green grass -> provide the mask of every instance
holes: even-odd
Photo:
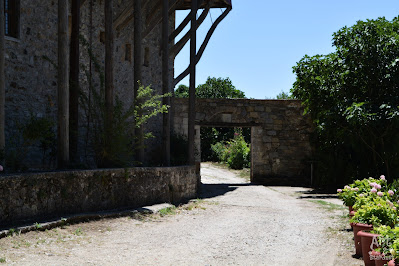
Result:
[[[344,208],[343,206],[336,204],[332,203],[322,200],[310,200],[308,201],[313,202],[320,205],[320,206],[324,208],[328,211],[330,211],[343,210]]]
[[[176,212],[177,208],[174,206],[170,207],[167,207],[159,210],[159,214],[162,218],[163,217],[167,215],[172,215],[176,214]]]
[[[188,204],[181,206],[182,209],[192,211],[190,210],[196,209],[200,209],[205,210],[206,208],[202,206],[199,206],[204,203],[204,200],[202,199],[194,199],[196,200],[191,200]]]
[[[6,258],[2,257],[0,259],[0,263],[6,263]]]
[[[83,234],[83,231],[81,227],[80,227],[76,229],[74,233],[76,236],[79,236]]]

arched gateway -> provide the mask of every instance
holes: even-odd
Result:
[[[200,127],[204,126],[221,127],[251,127],[251,182],[270,185],[297,184],[310,181],[312,148],[310,141],[310,134],[312,130],[312,125],[308,116],[304,116],[301,102],[296,100],[260,100],[238,99],[196,99],[195,141],[196,149],[200,151]],[[172,105],[173,129],[174,133],[187,136],[188,132],[188,99],[175,98]],[[199,153],[196,157],[196,163],[201,162]]]

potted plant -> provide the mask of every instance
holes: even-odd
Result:
[[[349,206],[349,213],[355,209],[353,207],[359,198],[366,196],[370,193],[370,190],[374,188],[378,191],[384,191],[386,187],[386,181],[385,176],[381,175],[379,179],[375,179],[371,177],[367,179],[359,180],[355,180],[354,183],[350,184],[346,186],[342,189],[337,190],[338,197],[343,200],[344,205]]]
[[[361,256],[363,254],[361,246],[362,241],[361,237],[358,233],[363,230],[370,230],[375,227],[382,225],[394,226],[397,222],[397,213],[396,206],[390,201],[385,199],[385,196],[383,192],[379,193],[375,193],[375,195],[371,195],[364,200],[364,205],[358,209],[350,221],[353,227],[355,244],[356,251],[356,255]],[[368,235],[367,237],[372,237]]]
[[[376,248],[372,252],[370,258],[374,259],[375,263],[376,266],[383,266],[383,265],[388,263],[389,261],[393,259],[392,250],[392,245],[394,240],[398,238],[399,238],[399,227],[397,227],[391,228],[390,226],[382,225],[373,229],[372,233],[379,234],[378,241],[378,248]]]

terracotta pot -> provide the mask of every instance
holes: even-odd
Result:
[[[378,238],[379,234],[374,234],[364,230],[365,231],[360,231],[356,234],[360,237],[361,237],[361,241],[362,255],[365,266],[374,266],[375,264],[374,259],[372,260],[371,252],[373,249],[378,247]]]
[[[374,260],[375,266],[383,266],[388,263],[390,259],[387,259],[384,255],[379,252],[373,250],[371,253],[372,258],[374,258]]]
[[[351,223],[351,225],[353,229],[354,234],[354,238],[356,253],[357,256],[362,256],[361,239],[361,237],[357,235],[358,232],[362,230],[372,230],[373,228],[373,226],[372,225],[357,223]]]
[[[350,219],[355,215],[355,211],[351,211],[349,214],[349,219]],[[351,222],[350,224],[353,229],[353,225]]]

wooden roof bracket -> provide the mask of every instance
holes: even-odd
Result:
[[[215,30],[220,23],[228,14],[232,9],[232,7],[229,7],[225,9],[225,10],[215,21],[212,25],[207,34],[196,56],[195,60],[195,64],[198,64],[205,50],[207,45]],[[188,66],[178,77],[174,79],[173,83],[173,87],[175,86],[190,73],[190,69]]]
[[[188,31],[175,45],[170,48],[170,53],[173,57],[177,57],[176,56],[190,39],[190,32]],[[215,1],[211,0],[206,7],[202,12],[200,16],[197,20],[197,30],[206,18],[208,14],[210,9],[210,5]],[[182,28],[180,30],[180,26],[184,24],[186,19],[191,17],[191,11],[186,18],[179,26],[171,35],[171,37],[176,34],[176,36],[181,32],[177,32],[183,30],[186,25]],[[169,42],[173,43],[174,39],[173,40]]]
[[[172,43],[174,40],[188,24],[190,22],[191,14],[191,10],[189,13],[178,27],[170,34],[169,39],[169,43]],[[205,8],[205,9],[209,9],[213,1],[214,3],[214,0],[211,0],[207,5]],[[204,0],[201,0],[198,2],[200,6]]]
[[[146,28],[142,36],[143,39],[147,37],[150,32],[159,24],[162,22],[162,16],[161,7],[162,5],[160,0],[160,4],[159,5],[157,4],[154,9],[149,13],[149,17],[147,17],[146,22]],[[172,0],[172,3],[170,3],[169,8],[168,15],[170,15],[174,13],[176,9],[176,7],[184,0]]]

